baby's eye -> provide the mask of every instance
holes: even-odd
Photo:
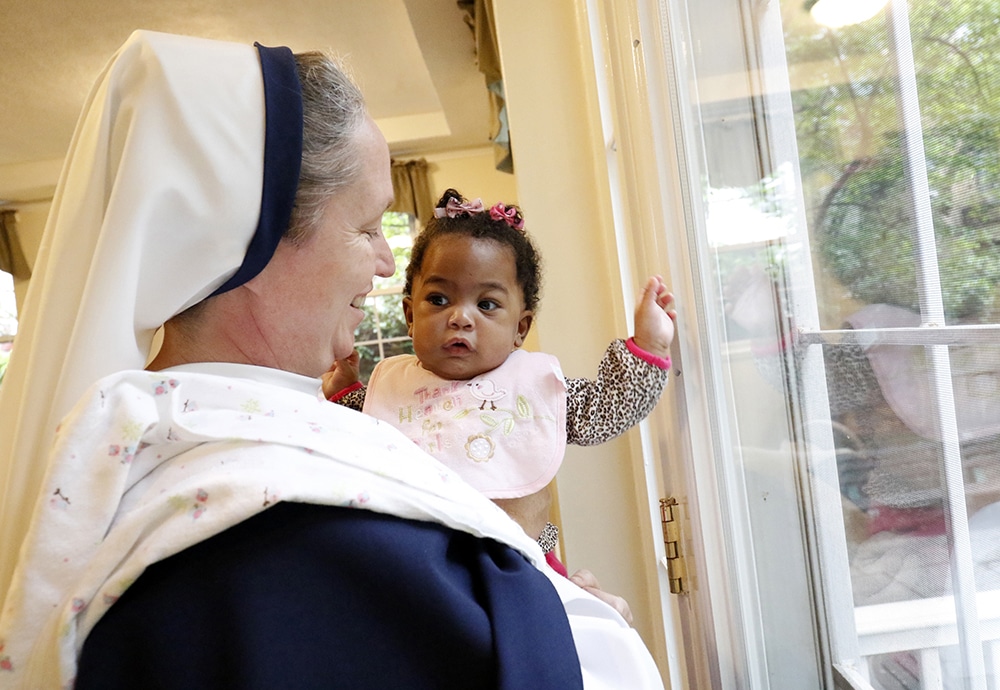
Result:
[[[479,309],[486,311],[491,311],[496,309],[500,306],[495,300],[483,299],[478,304]]]
[[[436,294],[432,294],[427,296],[426,301],[435,306],[443,306],[447,304],[447,299],[444,295]]]

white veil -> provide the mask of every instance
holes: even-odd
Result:
[[[117,52],[98,79],[83,110],[59,182],[26,299],[12,355],[0,394],[0,596],[6,593],[45,473],[48,452],[56,425],[90,384],[109,373],[144,367],[155,330],[169,318],[208,296],[239,268],[256,227],[261,206],[265,131],[264,93],[260,60],[253,46],[137,30]]]

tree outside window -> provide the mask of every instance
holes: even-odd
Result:
[[[396,355],[413,353],[412,342],[408,335],[402,308],[402,292],[405,279],[405,269],[409,261],[412,244],[416,229],[416,221],[410,214],[388,211],[383,217],[383,231],[395,258],[396,270],[391,278],[375,277],[373,290],[364,306],[366,316],[356,333],[356,347],[360,355],[360,375],[362,381],[367,382],[376,363],[382,359]]]

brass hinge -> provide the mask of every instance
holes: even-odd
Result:
[[[682,551],[682,538],[680,526],[679,505],[675,498],[660,499],[660,508],[663,533],[666,554],[665,559],[670,589],[672,594],[683,594],[689,591],[687,568]]]

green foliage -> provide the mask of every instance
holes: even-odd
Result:
[[[800,160],[812,230],[821,257],[853,298],[871,303],[880,301],[918,310],[918,290],[915,258],[917,218],[905,157],[897,71],[886,21],[878,18],[830,32],[802,22],[787,22],[786,41],[791,74],[817,64],[828,65],[824,76],[793,92]],[[1000,57],[1000,2],[973,2],[969,0],[927,0],[909,3],[920,118],[936,245],[946,317],[970,322],[987,317],[994,304],[1000,279],[1000,154],[1000,72],[995,67]]]
[[[0,349],[0,385],[2,383],[10,357],[10,351],[8,350]]]
[[[376,290],[403,284],[405,268],[409,261],[414,229],[411,217],[407,213],[387,212],[383,215],[382,224],[382,229],[395,259],[396,269],[394,275],[390,278],[375,277],[374,286]]]
[[[413,354],[412,343],[409,339],[402,307],[402,295],[399,291],[370,296],[363,307],[365,317],[355,334],[360,360],[360,376],[362,381],[367,381],[376,363],[383,358],[405,353]],[[403,285],[405,268],[409,261],[413,235],[413,223],[411,217],[404,213],[386,212],[383,217],[382,229],[394,256],[396,267],[394,275],[389,278],[374,277],[375,292],[397,288]]]

